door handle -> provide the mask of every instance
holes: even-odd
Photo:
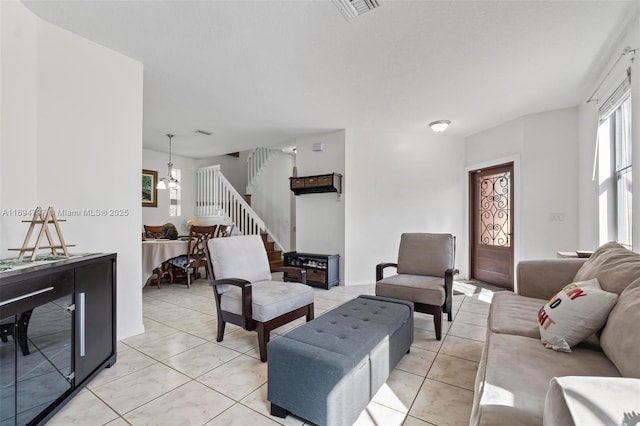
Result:
[[[85,322],[85,294],[86,293],[82,292],[78,294],[78,310],[79,320],[78,324],[79,344],[79,356],[84,358],[85,354],[85,329],[86,331]]]

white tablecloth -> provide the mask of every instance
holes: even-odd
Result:
[[[158,267],[167,260],[178,256],[187,254],[188,246],[188,241],[170,240],[158,240],[154,241],[142,241],[142,288],[145,285],[149,277],[153,274],[153,270]]]

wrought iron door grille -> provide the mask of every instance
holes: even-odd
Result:
[[[511,223],[510,212],[510,192],[511,188],[510,181],[511,179],[510,172],[503,172],[479,177],[479,229],[479,244],[506,247],[510,246]]]

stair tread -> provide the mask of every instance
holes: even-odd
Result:
[[[270,260],[270,267],[273,271],[273,268],[276,268],[284,266],[284,261],[281,259],[276,259],[274,260]]]
[[[274,251],[271,251],[267,252],[268,257],[271,261],[272,260],[282,259],[282,252],[278,250]]]

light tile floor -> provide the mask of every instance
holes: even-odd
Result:
[[[267,395],[267,367],[259,359],[256,334],[228,324],[224,342],[215,342],[216,325],[215,308],[212,290],[203,279],[194,283],[190,290],[181,284],[143,289],[144,321],[146,333],[119,341],[117,363],[97,376],[47,424],[52,425],[242,425],[304,425],[305,421],[290,415],[285,419],[270,416]],[[435,340],[432,316],[416,313],[415,318],[414,344],[358,419],[355,425],[468,425],[473,395],[473,386],[485,336],[487,313],[494,289],[471,282],[455,282],[454,287],[454,321],[450,323],[443,319],[443,341]],[[329,290],[315,289],[315,317],[361,294],[374,294],[374,285],[334,287]],[[305,322],[301,319],[275,330],[272,339]]]

